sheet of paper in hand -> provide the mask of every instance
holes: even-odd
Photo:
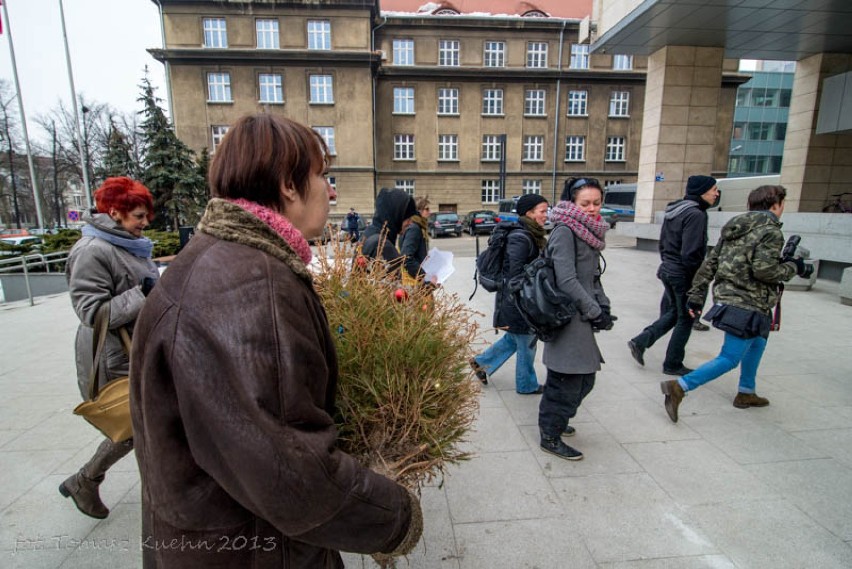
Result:
[[[421,268],[426,275],[426,280],[438,284],[443,284],[447,279],[455,270],[453,263],[454,256],[452,252],[446,251],[442,251],[434,246],[429,252],[423,262]]]

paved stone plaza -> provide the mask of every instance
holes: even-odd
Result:
[[[655,318],[662,288],[654,276],[659,258],[653,253],[613,246],[604,252],[609,265],[602,280],[619,318],[614,329],[597,337],[607,363],[574,423],[578,434],[568,442],[586,453],[583,462],[566,462],[538,450],[537,407],[539,398],[514,394],[513,359],[482,390],[480,415],[469,443],[477,458],[450,469],[442,484],[423,489],[426,532],[415,553],[399,567],[462,569],[572,568],[643,569],[753,568],[757,569],[852,568],[852,308],[838,303],[838,283],[820,280],[810,292],[785,292],[782,331],[772,334],[758,377],[758,392],[772,401],[768,408],[739,410],[731,406],[737,385],[735,371],[689,394],[682,405],[680,422],[672,425],[664,410],[659,385],[665,340],[647,352],[645,369],[630,358],[625,342]],[[112,512],[103,522],[85,517],[57,492],[58,485],[94,452],[101,435],[70,412],[78,402],[72,346],[77,323],[66,294],[38,298],[32,308],[27,301],[0,305],[0,521],[0,565],[4,568],[140,568],[140,493],[135,458],[131,454],[109,472],[101,491]],[[717,355],[723,336],[714,330],[694,333],[687,350],[686,365],[693,367]],[[456,258],[457,271],[446,286],[466,300],[472,289],[473,258]],[[494,296],[480,289],[472,302],[488,325]],[[345,555],[347,568],[374,567],[358,555]],[[483,327],[483,341],[494,341],[494,333]],[[539,351],[539,380],[545,381]]]

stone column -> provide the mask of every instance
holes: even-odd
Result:
[[[787,190],[786,211],[805,212],[820,212],[830,199],[832,194],[849,191],[852,184],[852,134],[815,134],[823,80],[827,77],[852,70],[852,54],[828,54],[824,53],[811,56],[797,62],[785,141],[781,174],[781,183]]]
[[[718,106],[721,90],[724,50],[719,48],[680,46],[666,46],[650,56],[648,63],[642,136],[639,163],[636,206],[636,222],[653,222],[654,212],[663,210],[666,203],[683,196],[687,178],[694,174],[710,175],[713,170]],[[663,181],[656,181],[659,173],[663,176]]]

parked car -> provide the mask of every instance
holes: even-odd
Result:
[[[428,231],[432,238],[436,238],[441,235],[453,234],[458,237],[462,235],[462,224],[459,216],[455,212],[443,211],[430,213],[427,223]]]
[[[490,234],[497,223],[497,213],[491,210],[476,210],[468,213],[465,217],[462,224],[464,229],[472,236],[483,233]]]
[[[33,253],[39,253],[41,250],[42,238],[35,236],[20,236],[16,237],[4,237],[0,238],[0,256],[18,256]]]
[[[616,224],[619,219],[619,214],[614,210],[607,207],[601,207],[600,214],[605,221],[610,224],[610,228],[615,228]]]
[[[607,187],[604,196],[604,207],[616,213],[618,221],[633,222],[635,217],[635,204],[637,183],[631,183],[629,184],[618,184]],[[615,221],[610,224],[615,227]]]

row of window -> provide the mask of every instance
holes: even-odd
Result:
[[[221,17],[202,18],[203,38],[203,47],[208,48],[228,48],[227,26],[226,19]],[[331,25],[329,20],[307,20],[307,48],[313,50],[331,50]],[[258,49],[280,49],[279,19],[256,19],[256,45]]]
[[[523,137],[522,154],[522,162],[544,162],[545,137],[541,135],[528,135]],[[394,138],[393,159],[397,161],[416,161],[415,142],[415,134],[396,134]],[[459,143],[458,134],[438,134],[438,161],[459,161]],[[501,161],[504,147],[501,135],[482,135],[481,161],[486,162]],[[567,135],[566,140],[564,162],[584,162],[586,158],[586,137],[582,135]],[[605,153],[605,162],[625,162],[626,137],[612,136],[607,138]],[[331,155],[336,155],[335,128],[330,126],[313,126],[314,130],[323,137]],[[211,129],[212,149],[214,153],[228,129],[228,125],[213,125]]]
[[[545,158],[545,135],[528,135],[523,137],[522,146],[522,162],[543,162]],[[399,161],[416,161],[415,142],[415,134],[395,134],[394,138],[393,159]],[[480,158],[482,162],[494,162],[502,159],[504,149],[503,136],[489,134],[482,137]],[[459,138],[457,134],[438,134],[438,161],[459,161]],[[566,140],[564,161],[569,162],[582,162],[586,160],[586,137],[582,135],[567,135]],[[606,162],[625,162],[626,137],[610,135],[607,139],[604,158]]]
[[[547,91],[543,89],[526,89],[524,97],[524,116],[546,116],[546,101]],[[437,115],[459,115],[459,88],[439,88],[437,94]],[[504,90],[499,88],[490,88],[482,90],[482,115],[504,115]],[[414,87],[395,87],[393,92],[394,96],[393,114],[415,114],[415,94]],[[568,94],[567,116],[588,116],[588,90],[571,90]],[[629,105],[630,93],[626,91],[612,91],[610,96],[609,117],[629,117]]]
[[[503,41],[496,41],[488,40],[483,43],[483,67],[499,68],[506,67],[507,57],[507,43]],[[461,41],[456,39],[439,39],[438,44],[438,66],[457,67],[461,65]],[[548,53],[549,49],[549,42],[537,41],[529,41],[526,45],[525,67],[533,69],[543,69],[549,67]],[[415,53],[415,43],[413,39],[394,39],[392,43],[393,48],[392,59],[393,65],[404,66],[412,66],[416,64]],[[571,53],[569,67],[573,69],[589,69],[589,46],[581,44],[571,44]],[[613,70],[631,70],[633,66],[633,56],[617,54],[613,58]]]
[[[227,24],[226,19],[221,17],[202,18],[204,48],[228,48]],[[327,20],[307,20],[306,25],[307,49],[312,50],[331,50],[331,22]],[[256,32],[256,45],[258,49],[280,49],[279,19],[268,19],[260,18],[255,20]],[[438,46],[438,66],[458,67],[461,63],[461,41],[456,39],[440,39]],[[483,43],[483,67],[505,67],[507,59],[507,42],[488,40]],[[549,43],[541,41],[529,41],[526,45],[526,68],[549,68],[548,58]],[[393,39],[393,64],[403,66],[415,65],[415,43],[413,39]],[[571,44],[570,69],[589,69],[589,45]],[[613,70],[631,70],[633,66],[632,55],[620,55],[613,56]]]
[[[481,200],[483,204],[497,204],[500,198],[500,180],[488,179],[486,180],[481,180]],[[523,179],[521,185],[521,194],[536,194],[540,195],[542,190],[542,180],[534,179]],[[411,196],[415,197],[415,181],[411,179],[396,179],[394,185],[395,189],[403,190]]]
[[[282,74],[258,74],[258,95],[260,104],[280,104],[284,102]],[[230,72],[210,72],[207,76],[209,102],[228,103],[233,102],[231,89]],[[309,104],[334,104],[333,83],[333,76],[311,74],[309,78]],[[395,87],[393,91],[393,114],[415,114],[415,87]],[[438,88],[437,115],[459,115],[459,88],[454,88]],[[482,101],[482,114],[492,116],[504,116],[504,90],[499,88],[483,90]],[[546,116],[546,89],[528,89],[525,91],[524,116]],[[567,116],[588,116],[588,90],[571,90],[568,94]],[[630,93],[626,91],[612,91],[610,96],[609,117],[629,117],[629,105]]]

